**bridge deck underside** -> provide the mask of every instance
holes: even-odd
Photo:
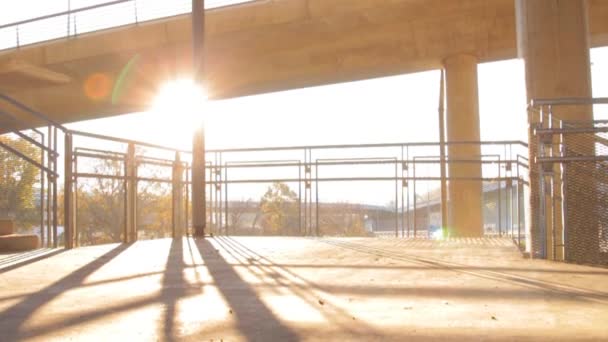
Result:
[[[45,251],[20,259],[14,255],[0,256],[0,330],[3,340],[193,340],[351,340],[390,339],[399,340],[449,338],[460,340],[473,338],[490,339],[607,339],[608,333],[605,323],[608,316],[608,269],[523,259],[508,239],[466,239],[446,241],[359,238],[347,239],[330,238],[322,239],[257,237],[214,237],[199,242],[190,239],[143,241],[130,245],[105,245],[65,251]]]

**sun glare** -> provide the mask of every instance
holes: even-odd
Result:
[[[195,84],[192,80],[183,79],[168,82],[162,86],[152,106],[152,112],[163,117],[169,122],[177,123],[191,131],[202,124],[205,113],[207,98],[204,88]]]

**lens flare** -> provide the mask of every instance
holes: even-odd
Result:
[[[107,98],[110,94],[112,87],[112,82],[110,78],[106,74],[102,73],[94,73],[87,78],[84,83],[84,92],[86,96],[90,99],[95,100],[101,100]]]
[[[120,100],[124,94],[124,92],[131,80],[130,76],[132,75],[132,71],[134,67],[138,62],[140,58],[140,54],[137,54],[129,60],[129,61],[121,71],[116,81],[112,91],[112,104],[117,104]]]

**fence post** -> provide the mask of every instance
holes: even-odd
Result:
[[[64,238],[65,248],[70,249],[74,247],[73,232],[73,212],[74,214],[73,205],[73,172],[72,168],[73,164],[72,141],[72,135],[69,133],[65,133],[65,140],[64,149],[65,147],[64,165],[65,169],[64,174]]]
[[[134,242],[137,238],[137,231],[136,227],[137,223],[137,167],[135,155],[135,147],[133,143],[129,143],[126,158],[126,184],[127,182],[126,191],[126,221],[125,242],[129,243]]]
[[[176,152],[175,159],[173,164],[172,175],[172,238],[181,238],[184,234],[183,203],[183,166],[181,162],[179,152]]]

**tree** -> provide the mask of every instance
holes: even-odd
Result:
[[[34,186],[39,180],[40,173],[38,167],[32,164],[21,157],[7,150],[0,147],[0,217],[14,218],[19,229],[28,229],[38,222],[39,218],[35,201],[36,195]],[[28,143],[21,139],[13,138],[6,136],[0,136],[0,142],[14,148],[33,160],[40,161],[40,151],[33,145]]]
[[[264,235],[294,235],[297,231],[299,219],[298,214],[298,198],[296,193],[289,188],[289,186],[283,183],[276,182],[271,185],[261,199],[260,204],[260,210],[262,213],[262,219],[261,223]]]
[[[112,160],[102,160],[92,166],[93,174],[109,176],[108,178],[102,177],[86,180],[79,180],[77,218],[76,224],[78,225],[78,238],[81,245],[86,245],[108,243],[121,241],[124,228],[124,181],[118,178],[122,173],[122,166],[120,161]]]
[[[360,205],[345,203],[335,203],[327,205],[320,218],[321,227],[323,235],[340,236],[347,236],[351,237],[358,236],[366,236],[367,234],[365,229],[364,218],[365,213]]]
[[[229,225],[232,229],[232,233],[236,234],[243,224],[242,220],[243,221],[246,214],[251,211],[254,207],[252,199],[248,199],[244,201],[233,202],[229,211],[229,217],[228,219]]]

